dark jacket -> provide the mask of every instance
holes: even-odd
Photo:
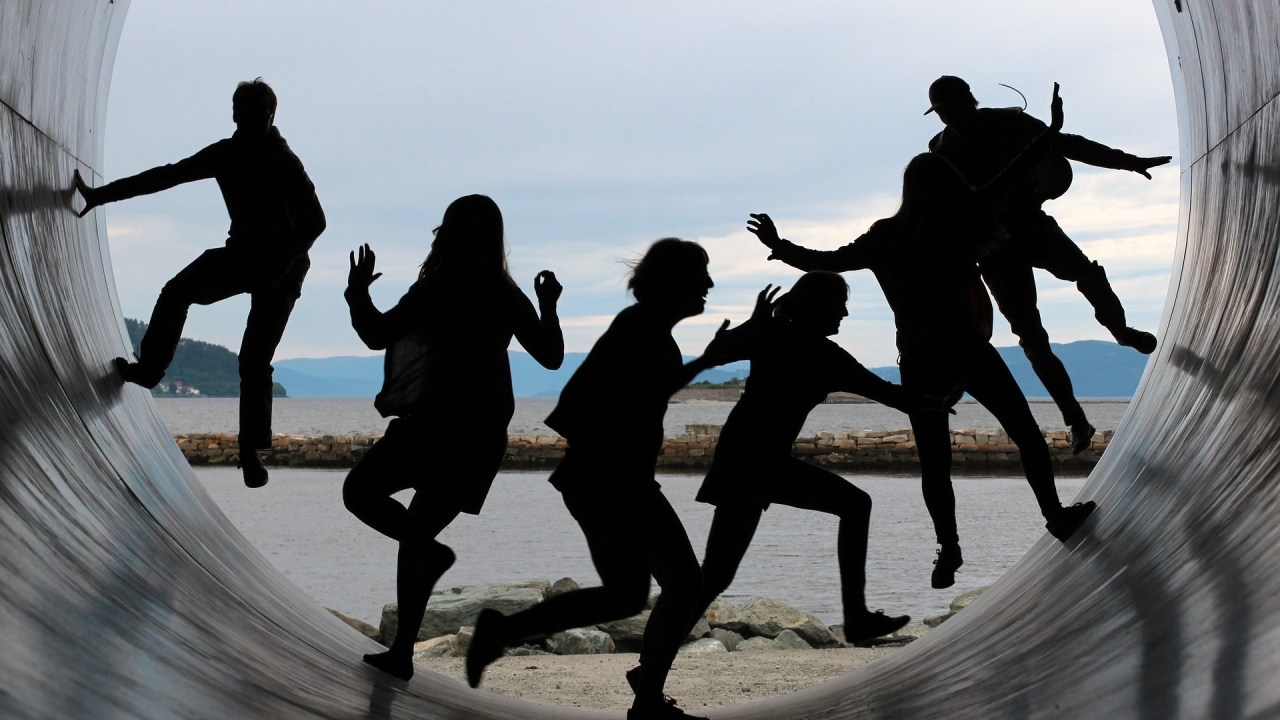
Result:
[[[964,134],[949,126],[930,139],[929,148],[952,162],[969,184],[979,188],[998,176],[1030,143],[1047,129],[1046,124],[1018,108],[978,108],[978,122]],[[1067,133],[1058,133],[1054,148],[1026,178],[1019,188],[1010,193],[996,209],[997,214],[1035,207],[1064,193],[1071,182],[1071,168],[1066,158],[1095,166],[1116,169],[1130,169],[1140,158],[1080,136]]]
[[[672,337],[670,324],[640,304],[633,304],[619,313],[566,384],[554,409],[545,422],[567,440],[577,453],[603,451],[616,458],[618,463],[645,465],[651,473],[665,436],[663,421],[670,397],[689,380],[679,347]]]
[[[315,240],[325,229],[326,221],[313,185],[299,160],[275,127],[271,127],[263,138],[247,138],[238,132],[231,137],[212,144],[184,160],[151,169],[97,188],[95,195],[103,203],[159,192],[181,184],[211,178],[217,181],[231,220],[226,247],[248,252],[252,258],[263,260],[269,267],[283,269],[305,255]]]

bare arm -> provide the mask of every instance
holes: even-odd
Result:
[[[563,288],[550,270],[544,270],[535,277],[535,293],[538,299],[539,311],[535,312],[531,302],[520,293],[521,304],[517,311],[518,315],[515,327],[515,336],[525,350],[544,367],[554,370],[561,366],[564,356],[564,340],[557,313],[557,303]]]

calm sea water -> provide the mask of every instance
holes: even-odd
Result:
[[[272,425],[275,432],[298,435],[355,434],[379,434],[386,428],[387,420],[379,416],[368,398],[289,398],[275,400]],[[217,432],[234,433],[237,427],[237,400],[216,398],[192,399],[158,399],[155,404],[171,429],[177,433]],[[819,405],[810,415],[802,432],[807,435],[823,431],[904,429],[909,426],[906,415],[877,403]],[[666,417],[666,431],[669,436],[681,434],[687,424],[724,424],[733,403],[701,401],[670,404]],[[554,406],[555,399],[519,398],[509,430],[512,434],[555,435],[542,422]],[[1085,400],[1084,407],[1092,423],[1099,429],[1114,429],[1129,407],[1125,400]],[[950,419],[952,428],[998,428],[998,423],[980,404],[964,401],[956,406],[957,414]],[[1065,429],[1057,408],[1050,402],[1033,401],[1030,407],[1042,428]]]
[[[383,604],[393,601],[396,544],[373,531],[345,512],[340,497],[344,471],[273,469],[270,483],[262,490],[246,490],[235,468],[200,468],[195,475],[226,514],[267,559],[321,604],[376,624]],[[953,588],[936,592],[928,586],[935,545],[916,477],[852,475],[848,479],[871,494],[875,502],[870,535],[867,593],[870,608],[910,614],[916,621],[945,612],[952,598],[962,591],[991,584],[1036,542],[1056,542],[1046,535],[1030,489],[1021,478],[959,478],[955,480],[959,528],[966,559]],[[599,582],[580,531],[543,473],[500,473],[481,516],[461,515],[439,538],[457,552],[458,561],[442,580],[440,587],[491,582],[570,577],[587,586]],[[835,545],[838,523],[833,517],[776,505],[767,512],[728,596],[739,604],[754,596],[772,597],[819,616],[829,624],[841,622]],[[701,475],[665,474],[659,477],[701,557],[713,509],[693,500]],[[1076,477],[1057,481],[1064,503],[1075,497],[1085,479]]]
[[[345,511],[340,498],[344,471],[273,469],[269,486],[250,493],[234,468],[200,468],[195,475],[249,540],[277,567],[320,603],[376,624],[383,604],[394,600],[394,543],[369,529]],[[871,608],[912,615],[916,620],[943,613],[957,593],[992,583],[1045,534],[1031,491],[1022,478],[955,478],[959,524],[966,561],[953,588],[937,592],[928,587],[935,547],[917,478],[858,474],[846,477],[874,497],[868,568],[868,603]],[[543,472],[500,473],[481,516],[462,515],[440,537],[456,551],[459,561],[442,580],[441,586],[534,579],[553,580],[569,575],[584,585],[599,583],[581,533]],[[766,513],[754,542],[728,595],[738,603],[755,596],[773,597],[834,623],[841,622],[835,543],[838,522],[832,517],[777,505]],[[275,402],[274,431],[305,435],[382,433],[386,425],[367,398],[353,399],[282,399]],[[162,399],[155,404],[173,432],[236,432],[236,399]],[[866,429],[898,429],[908,427],[906,416],[877,404],[820,405],[810,416],[804,433]],[[661,480],[701,556],[713,508],[693,501],[701,474],[664,474]],[[668,435],[680,434],[686,424],[722,424],[733,404],[718,402],[672,403],[666,417]],[[520,399],[509,431],[522,434],[553,434],[542,422],[555,403],[553,399]],[[1085,403],[1092,422],[1100,429],[1114,429],[1129,406],[1125,401],[1102,400]],[[993,428],[999,425],[979,404],[961,403],[952,427]],[[1061,427],[1061,418],[1051,402],[1033,402],[1031,408],[1043,428]],[[1081,477],[1063,477],[1057,481],[1064,502],[1071,501],[1085,481]]]

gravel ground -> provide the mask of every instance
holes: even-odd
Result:
[[[678,700],[681,708],[693,711],[747,702],[791,692],[838,677],[895,650],[893,646],[815,650],[681,654],[676,659],[665,692]],[[589,709],[624,710],[630,706],[633,697],[623,674],[637,663],[638,655],[621,653],[604,655],[502,657],[487,668],[481,687],[492,692],[541,703]],[[415,659],[416,663],[465,683],[464,661],[460,658]]]

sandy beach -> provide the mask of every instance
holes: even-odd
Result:
[[[665,690],[678,701],[681,708],[691,712],[748,702],[795,691],[838,677],[897,650],[894,645],[873,648],[685,654],[678,655]],[[638,663],[638,655],[630,653],[617,654],[564,656],[546,655],[501,658],[487,668],[481,687],[495,693],[546,704],[588,709],[626,710],[634,699],[623,674]],[[465,683],[464,659],[444,657],[414,660],[418,664]]]

